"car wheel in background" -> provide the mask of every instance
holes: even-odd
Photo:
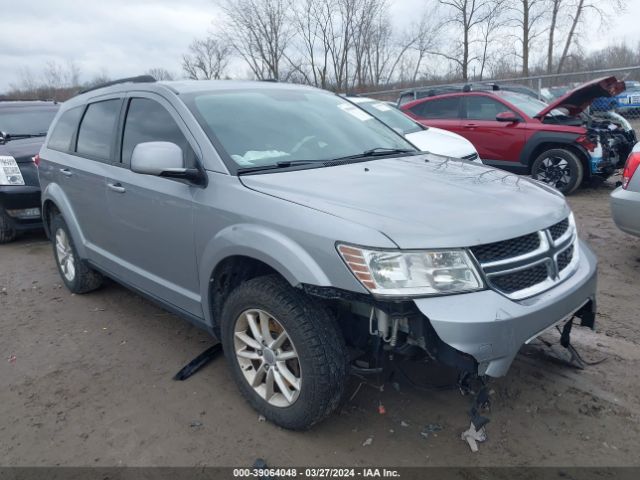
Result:
[[[550,149],[539,155],[534,161],[531,168],[532,178],[554,187],[564,194],[568,195],[575,191],[581,185],[584,175],[584,167],[577,155],[570,151],[565,149]]]
[[[5,212],[0,208],[0,244],[8,243],[12,241],[16,238],[16,231],[13,226],[11,221]]]
[[[71,292],[80,294],[92,291],[100,287],[104,281],[102,275],[89,267],[86,262],[79,257],[65,221],[62,216],[58,214],[52,218],[50,226],[51,237],[53,246],[54,257],[61,277],[66,286]]]
[[[251,279],[237,287],[229,296],[224,305],[221,318],[222,340],[225,355],[230,365],[233,377],[242,393],[251,405],[269,420],[282,427],[296,430],[307,429],[333,412],[338,406],[344,393],[348,370],[348,357],[344,340],[334,317],[325,306],[291,286],[277,274]]]

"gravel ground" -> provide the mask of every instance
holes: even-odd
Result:
[[[637,381],[640,364],[640,341],[638,279],[640,272],[640,241],[617,230],[610,219],[608,196],[614,185],[608,182],[596,189],[585,189],[570,198],[582,234],[600,257],[599,309],[597,331],[575,329],[574,343],[586,359],[607,361],[579,372],[553,360],[563,349],[550,350],[537,343],[524,348],[506,377],[491,383],[493,403],[488,430],[489,438],[474,455],[460,439],[460,432],[467,427],[469,399],[456,391],[419,391],[406,384],[380,392],[365,383],[339,412],[309,432],[290,432],[258,419],[258,415],[241,399],[221,357],[185,383],[170,380],[177,370],[212,343],[206,334],[114,283],[89,295],[71,295],[62,285],[54,265],[51,250],[43,235],[32,235],[0,249],[0,457],[2,465],[248,466],[261,456],[271,465],[377,465],[400,466],[435,465],[493,465],[604,466],[640,465],[640,388]],[[434,431],[425,438],[421,432],[428,424]],[[379,401],[386,406],[386,415],[378,414]],[[355,392],[359,383],[354,380],[349,393]],[[548,334],[545,338],[556,342],[558,335]]]

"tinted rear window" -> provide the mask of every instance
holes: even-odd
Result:
[[[25,107],[11,106],[13,107],[3,107],[0,111],[0,131],[10,134],[18,135],[21,134],[27,134],[31,135],[46,134],[50,125],[58,110],[59,106]]]
[[[54,126],[49,140],[48,147],[49,148],[66,152],[71,150],[71,142],[78,125],[79,120],[82,113],[82,107],[77,107],[64,112]]]
[[[81,154],[101,159],[110,159],[112,155],[112,149],[116,124],[120,110],[121,99],[113,99],[90,104],[87,109],[82,121],[79,132],[76,151]]]
[[[460,97],[452,97],[450,98],[445,98],[429,100],[413,106],[410,109],[414,114],[423,118],[442,119],[457,119],[459,116]]]

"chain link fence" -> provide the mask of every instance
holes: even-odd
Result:
[[[637,131],[640,131],[640,66],[545,75],[500,79],[479,80],[468,82],[472,85],[477,84],[494,84],[516,90],[521,87],[523,93],[536,97],[546,102],[550,102],[583,83],[602,77],[613,76],[625,81],[627,89],[619,95],[611,98],[599,98],[594,101],[590,108],[591,113],[604,112],[615,112],[625,117]],[[360,95],[395,102],[404,103],[413,99],[424,97],[448,87],[462,87],[464,83],[437,84],[433,83],[411,88],[401,88],[367,92]]]

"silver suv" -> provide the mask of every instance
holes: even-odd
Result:
[[[155,82],[148,78],[134,78],[84,93],[64,103],[39,154],[42,210],[62,279],[71,292],[85,293],[100,287],[104,275],[138,291],[220,338],[237,386],[253,407],[277,424],[292,429],[307,428],[327,416],[339,405],[351,367],[374,370],[389,356],[436,360],[475,375],[504,376],[522,344],[558,322],[580,316],[582,324],[593,328],[596,284],[596,258],[578,238],[573,216],[562,195],[542,184],[470,162],[420,152],[401,136],[341,96],[310,87],[266,82],[207,81]]]

